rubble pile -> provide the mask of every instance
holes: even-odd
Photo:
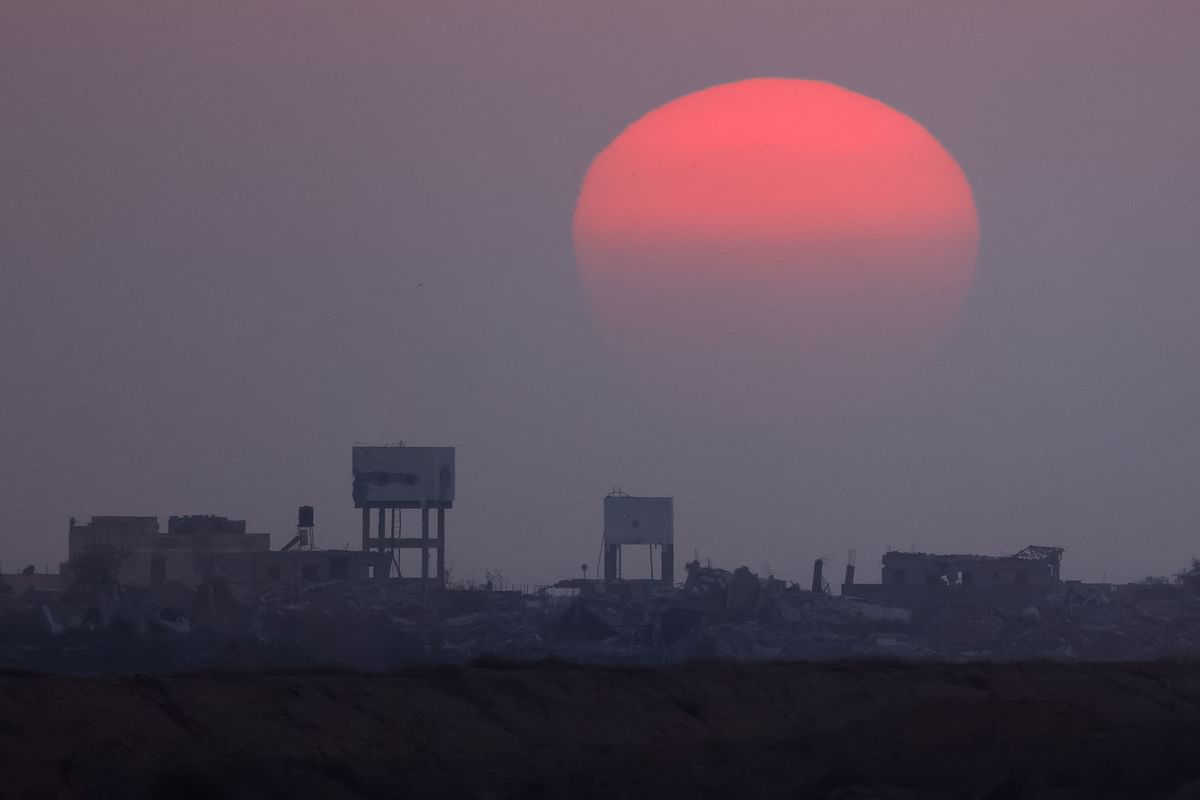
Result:
[[[72,589],[58,596],[0,594],[0,668],[72,672],[327,668],[385,670],[416,663],[468,663],[481,657],[531,661],[553,659],[602,664],[664,664],[699,660],[774,661],[878,658],[953,662],[1038,660],[1103,661],[1194,658],[1200,654],[1200,591],[1187,584],[1134,584],[1119,586],[1065,582],[1050,588],[1035,603],[1014,609],[957,601],[951,589],[934,587],[919,603],[895,607],[814,591],[740,567],[732,571],[691,562],[683,586],[669,587],[651,581],[585,582],[567,590],[544,589],[534,594],[480,588],[439,590],[396,581],[327,582],[271,590],[238,598],[218,579],[191,590],[173,584],[142,590],[110,584]]]

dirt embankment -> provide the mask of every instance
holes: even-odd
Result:
[[[636,670],[561,667],[431,669],[394,674],[243,674],[100,678],[0,676],[0,797],[501,798],[518,797],[865,798],[1200,798],[1200,667],[1181,664],[1111,665],[900,665],[862,664],[712,665]]]

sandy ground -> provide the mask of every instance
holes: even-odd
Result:
[[[750,798],[1200,798],[1200,665],[1173,663],[1109,665],[915,665],[848,663],[843,664],[703,665],[646,670],[504,665],[426,669],[393,674],[216,674],[108,678],[8,675],[0,676],[0,797],[461,798]]]

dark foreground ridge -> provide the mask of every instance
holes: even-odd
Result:
[[[825,664],[706,664],[643,669],[490,663],[467,667],[432,667],[387,675],[350,673],[208,674],[147,677],[77,677],[8,674],[0,677],[0,791],[5,798],[63,797],[416,798],[696,797],[701,798],[1200,798],[1200,667],[1192,663],[951,665],[848,662]]]

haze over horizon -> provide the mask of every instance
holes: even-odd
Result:
[[[1174,573],[1200,552],[1200,375],[1193,352],[1200,337],[1200,174],[1200,51],[1194,44],[1200,10],[1194,3],[1077,3],[1032,10],[928,2],[891,6],[676,3],[328,5],[308,2],[179,6],[134,2],[83,6],[17,0],[0,13],[0,198],[0,366],[3,370],[0,563],[6,571],[65,560],[67,518],[106,514],[227,514],[273,534],[276,549],[290,538],[298,504],[315,505],[320,544],[356,547],[358,519],[350,496],[350,447],[357,442],[455,445],[459,496],[448,518],[448,559],[457,578],[498,570],[515,583],[549,583],[597,560],[602,496],[611,489],[675,497],[676,553],[805,581],[813,558],[826,556],[836,578],[848,548],[857,548],[860,579],[875,580],[884,548],[1006,554],[1032,543],[1065,546],[1064,578],[1123,581]],[[572,256],[572,211],[590,161],[635,118],[689,91],[757,75],[822,79],[878,99],[920,122],[954,155],[973,187],[982,238],[973,282],[956,325],[915,380],[882,401],[819,416],[717,417],[684,394],[643,390],[593,327]]]

